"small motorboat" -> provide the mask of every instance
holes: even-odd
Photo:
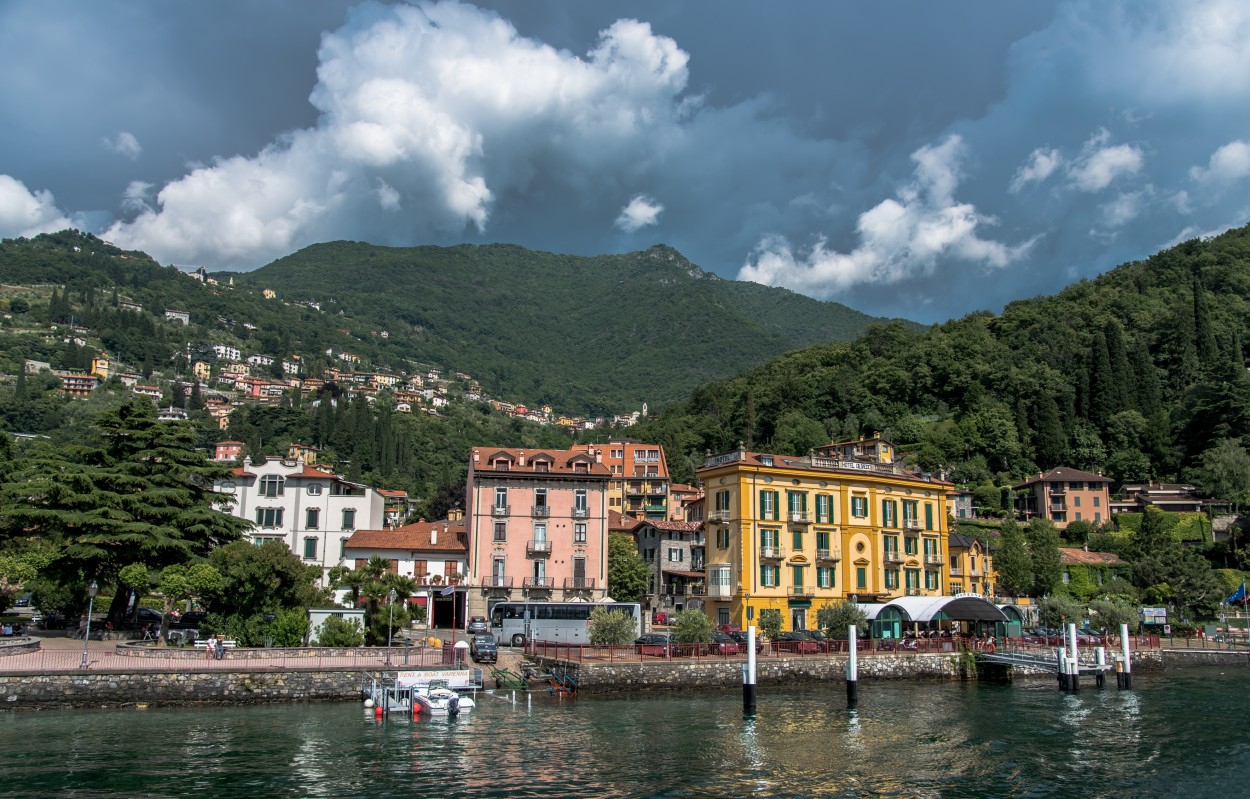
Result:
[[[429,686],[415,686],[412,695],[413,715],[444,716],[456,716],[463,712],[470,712],[476,705],[472,698],[460,694],[438,681],[434,681]]]

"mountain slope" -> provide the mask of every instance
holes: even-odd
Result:
[[[476,377],[487,390],[589,414],[606,414],[636,408],[646,401],[656,408],[685,395],[697,385],[736,373],[796,347],[853,337],[877,320],[836,304],[824,303],[781,289],[726,281],[703,272],[671,248],[657,246],[643,252],[587,258],[531,251],[512,245],[392,248],[349,242],[335,242],[308,247],[250,273],[234,276],[236,287],[276,290],[287,301],[318,301],[328,313],[339,313],[388,333],[384,349],[412,360],[455,368]]]

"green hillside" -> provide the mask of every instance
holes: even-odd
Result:
[[[323,309],[388,332],[385,351],[467,372],[491,391],[598,416],[649,405],[654,408],[684,396],[695,386],[730,375],[799,346],[852,338],[875,320],[841,305],[820,302],[785,290],[728,281],[703,272],[671,248],[657,246],[643,252],[589,258],[538,252],[511,245],[387,248],[347,241],[311,246],[251,273],[235,276],[236,285],[257,291],[268,287],[288,301],[319,301]]]
[[[963,481],[1008,480],[1061,464],[1105,473],[1118,481],[1183,477],[1201,466],[1203,454],[1229,441],[1250,436],[1250,389],[1242,345],[1250,331],[1250,228],[1240,228],[1208,241],[1194,240],[1065,289],[1056,296],[1015,302],[998,315],[979,313],[920,332],[896,324],[875,326],[853,342],[822,345],[796,351],[735,377],[704,386],[634,433],[666,443],[686,470],[701,462],[705,450],[726,451],[741,441],[757,449],[797,455],[831,439],[883,432],[907,448],[918,466],[932,470],[950,467],[952,477]]]

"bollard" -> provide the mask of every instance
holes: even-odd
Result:
[[[1121,624],[1121,652],[1120,656],[1122,668],[1117,673],[1117,687],[1120,689],[1131,689],[1131,659],[1128,624]]]
[[[1102,689],[1105,685],[1106,652],[1105,647],[1100,646],[1095,648],[1096,664],[1098,668],[1095,679],[1097,688]]]
[[[1069,682],[1068,667],[1065,649],[1061,648],[1055,649],[1057,661],[1057,674],[1059,689],[1066,692],[1069,688]]]
[[[755,649],[756,633],[756,626],[749,626],[747,634],[747,661],[743,668],[743,707],[744,715],[754,714],[756,707],[756,653]]]
[[[1076,623],[1069,623],[1067,633],[1069,643],[1070,659],[1069,669],[1070,677],[1070,690],[1075,692],[1079,690],[1079,675],[1080,671],[1077,640],[1078,641]]]
[[[857,704],[857,625],[852,624],[848,626],[848,647],[849,651],[846,671],[848,708],[855,708]]]

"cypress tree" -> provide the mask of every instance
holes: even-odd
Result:
[[[1158,370],[1155,366],[1145,341],[1140,338],[1136,338],[1130,355],[1134,386],[1132,406],[1148,418],[1161,407],[1161,391]]]
[[[1060,419],[1058,406],[1053,397],[1044,393],[1037,402],[1036,416],[1037,424],[1034,437],[1034,454],[1039,466],[1049,468],[1059,465],[1063,460],[1067,450],[1067,436]]]
[[[1114,318],[1106,323],[1104,329],[1111,371],[1111,386],[1114,409],[1111,415],[1132,407],[1132,395],[1134,389],[1128,355],[1121,326]]]
[[[1195,274],[1192,282],[1193,300],[1193,326],[1199,367],[1205,370],[1210,368],[1218,362],[1219,350],[1212,324],[1205,290],[1198,275]]]
[[[1102,331],[1096,331],[1090,352],[1090,395],[1089,420],[1101,429],[1112,415],[1117,412],[1115,380],[1113,373],[1105,336]]]

